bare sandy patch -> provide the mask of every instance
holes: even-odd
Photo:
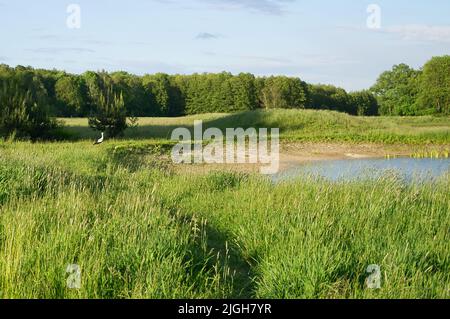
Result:
[[[327,143],[299,142],[293,142],[289,143],[281,143],[280,150],[280,172],[291,167],[314,161],[349,159],[359,159],[393,157],[405,157],[426,149],[430,151],[448,148],[450,146],[440,146],[432,145],[428,146],[396,145],[374,144]],[[253,172],[258,173],[262,164],[246,164],[196,164],[176,165],[176,170],[181,172],[196,173],[201,173],[215,171]]]

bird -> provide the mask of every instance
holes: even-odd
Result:
[[[94,145],[98,145],[102,143],[103,143],[104,139],[104,134],[102,131],[101,135],[101,139],[100,137],[95,143],[94,141]]]

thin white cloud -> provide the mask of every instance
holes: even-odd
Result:
[[[254,65],[262,68],[269,67],[297,67],[312,68],[317,67],[338,66],[355,64],[359,64],[360,61],[353,59],[339,57],[334,55],[312,54],[298,53],[292,54],[292,58],[277,56],[246,55],[232,54],[221,54],[214,52],[204,52],[205,55],[218,57],[231,58],[233,62],[241,63],[244,65]]]
[[[94,45],[97,46],[112,46],[135,45],[139,45],[143,46],[152,45],[152,43],[143,41],[124,41],[120,40],[112,41],[101,40],[90,37],[76,36],[68,36],[65,34],[40,34],[42,35],[31,36],[31,38],[36,39],[40,41],[44,41],[50,45],[54,43],[58,45],[62,43],[72,43],[76,42],[86,46]]]
[[[87,37],[82,37],[68,36],[64,34],[40,34],[42,35],[32,36],[32,38],[40,39],[38,40],[43,41],[59,43],[68,43],[68,42],[72,43],[76,41],[87,45],[99,45],[103,46],[108,45],[113,45],[114,43],[115,42],[100,40],[96,39]]]
[[[212,40],[217,39],[223,37],[219,34],[215,34],[206,32],[201,32],[203,33],[199,33],[196,37],[196,39],[201,40]]]
[[[201,0],[207,2],[220,7],[224,9],[248,9],[252,11],[259,12],[267,14],[278,15],[285,13],[285,4],[296,1],[297,0]]]
[[[215,9],[222,10],[248,10],[253,12],[266,14],[273,15],[281,15],[286,13],[286,4],[291,3],[298,0],[195,0],[200,5],[208,5]],[[177,0],[153,0],[153,1],[169,5],[174,5],[181,6],[185,9],[190,9],[194,11],[196,6],[193,7],[185,5],[185,1]]]
[[[428,41],[446,43],[450,43],[450,26],[444,26],[422,25],[402,25],[398,26],[393,26],[380,29],[380,31],[386,33],[399,35],[402,39],[407,40]]]
[[[95,51],[91,49],[83,48],[79,48],[73,47],[69,48],[51,47],[43,47],[45,48],[28,49],[26,50],[34,53],[51,54],[72,53],[95,53]]]
[[[172,74],[183,73],[188,73],[188,66],[176,62],[172,63],[154,60],[148,59],[124,59],[112,60],[104,59],[111,65],[106,69],[113,70],[125,70],[132,73],[139,74],[149,74],[161,72]]]
[[[411,24],[407,25],[395,25],[391,26],[383,27],[379,29],[370,29],[366,27],[358,26],[341,25],[336,27],[337,29],[360,32],[372,32],[395,35],[406,41],[423,41],[445,43],[450,43],[450,25],[422,25]]]

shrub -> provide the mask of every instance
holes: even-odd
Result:
[[[89,117],[89,126],[94,129],[102,132],[106,132],[109,136],[114,137],[120,135],[127,128],[126,115],[126,111],[123,96],[121,92],[119,93],[115,91],[110,77],[106,73],[102,73],[97,76],[88,83],[89,95],[92,105],[94,108],[94,114]]]
[[[50,117],[49,105],[46,96],[46,91],[40,80],[37,76],[25,71],[20,71],[12,70],[6,75],[0,75],[0,136],[5,137],[16,136],[20,138],[30,138],[34,140],[45,137],[49,137],[51,130],[57,126],[55,120]]]

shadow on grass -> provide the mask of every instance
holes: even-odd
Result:
[[[202,281],[196,280],[206,274],[212,279],[219,273],[221,277],[221,285],[226,285],[222,288],[226,291],[231,284],[231,295],[222,296],[223,298],[242,299],[248,299],[254,297],[255,288],[253,279],[254,275],[251,267],[242,255],[238,247],[233,244],[233,238],[228,234],[209,224],[204,224],[199,227],[199,231],[204,235],[198,237],[192,244],[186,257],[192,266],[188,270],[190,273],[190,283],[193,287],[197,287]],[[172,206],[171,208],[166,207],[175,221],[183,225],[195,225],[192,227],[198,227],[198,222],[195,217],[189,214],[180,214],[178,209]]]
[[[208,249],[214,252],[220,252],[221,259],[220,260],[221,267],[225,268],[228,266],[233,277],[232,294],[231,298],[239,298],[248,299],[254,297],[255,288],[253,279],[254,275],[253,272],[249,264],[245,260],[238,248],[233,243],[233,239],[225,233],[211,226],[206,226],[206,232],[207,236],[206,240]]]

